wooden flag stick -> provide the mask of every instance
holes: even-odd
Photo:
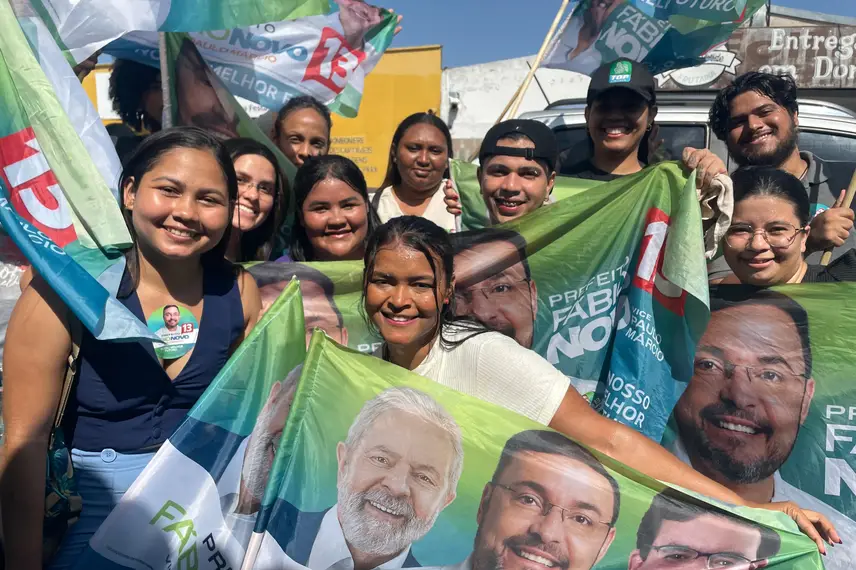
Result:
[[[844,200],[840,207],[850,208],[855,194],[856,196],[856,172],[855,170],[845,194]],[[822,266],[828,265],[831,260],[833,248],[829,248],[824,251],[820,262]]]
[[[172,126],[172,113],[171,78],[169,74],[169,69],[166,45],[166,36],[164,32],[159,32],[158,36],[159,56],[161,74],[163,105],[163,110],[161,120],[162,128],[168,128]]]
[[[531,68],[524,81],[518,91],[517,97],[508,114],[509,118],[514,118],[537,69],[539,68],[554,36],[556,30],[561,23],[565,11],[571,0],[563,0],[559,10],[546,36]]]

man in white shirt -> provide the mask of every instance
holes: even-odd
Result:
[[[508,229],[486,228],[480,231],[461,234],[454,238],[455,254],[454,268],[456,280],[455,295],[456,315],[473,315],[490,328],[513,338],[523,347],[531,349],[538,302],[536,285],[531,275],[526,257],[526,241],[518,232]]]
[[[649,509],[643,517],[637,532],[636,549],[631,553],[628,564],[628,570],[656,570],[666,568],[674,570],[695,570],[699,568],[716,568],[725,567],[743,570],[754,570],[767,566],[769,558],[778,554],[782,540],[774,530],[719,511],[707,509],[679,500],[667,491],[655,496]]]
[[[320,513],[302,512],[281,499],[274,507],[256,567],[274,567],[289,559],[313,570],[363,570],[419,567],[410,550],[411,544],[426,535],[443,509],[454,500],[457,486],[463,467],[463,452],[460,429],[454,419],[430,396],[417,390],[402,387],[387,390],[365,404],[350,427],[347,438],[337,446],[338,471],[337,475],[338,503]]]
[[[615,537],[615,524],[618,518],[620,503],[618,484],[597,459],[586,449],[559,433],[545,430],[528,430],[514,435],[507,441],[491,481],[486,484],[477,514],[478,527],[472,554],[459,564],[443,568],[447,570],[524,570],[543,567],[564,570],[590,570],[604,557]]]
[[[711,299],[711,320],[697,347],[692,380],[674,409],[680,436],[673,451],[680,458],[708,477],[724,485],[748,500],[760,503],[791,500],[802,507],[820,512],[830,518],[845,544],[828,550],[827,567],[833,569],[856,568],[856,553],[852,546],[856,538],[856,523],[818,499],[784,482],[778,472],[793,450],[801,425],[805,422],[815,390],[807,314],[800,305],[785,295],[763,289],[747,297],[745,291],[730,294],[723,290]],[[807,474],[807,478],[823,477],[820,472]],[[804,459],[807,465],[817,464]]]

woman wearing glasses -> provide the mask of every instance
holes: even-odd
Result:
[[[856,250],[851,250],[827,267],[808,265],[804,259],[811,218],[809,198],[801,181],[785,171],[772,167],[753,167],[740,168],[732,175],[735,202],[732,223],[723,240],[723,254],[733,274],[722,283],[742,283],[765,287],[783,284],[840,281],[856,281]]]
[[[265,261],[269,258],[276,232],[282,222],[286,204],[285,189],[285,180],[278,167],[275,155],[261,143],[249,138],[236,138],[225,141],[224,145],[232,159],[237,176],[238,194],[234,207],[230,239],[225,258],[237,263],[253,261]]]

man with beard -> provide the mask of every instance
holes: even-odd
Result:
[[[782,540],[774,530],[717,510],[707,509],[672,497],[673,492],[665,491],[655,496],[649,509],[643,517],[637,532],[636,549],[631,553],[628,564],[628,570],[695,570],[699,568],[730,568],[734,570],[755,570],[767,566],[769,558],[778,554]]]
[[[759,503],[789,501],[827,516],[845,542],[856,540],[856,524],[817,498],[785,482],[778,471],[793,450],[801,425],[805,422],[815,390],[807,314],[801,306],[787,296],[768,290],[752,291],[720,288],[711,298],[711,318],[696,350],[693,377],[674,410],[680,435],[672,452],[699,472],[731,489],[745,499]],[[856,568],[856,552],[848,546],[830,550],[827,566],[835,569]]]
[[[775,75],[757,72],[749,72],[736,78],[733,83],[719,92],[710,110],[710,126],[717,138],[726,142],[731,157],[739,166],[754,165],[773,166],[784,170],[802,180],[811,202],[813,218],[807,242],[807,262],[817,264],[823,250],[834,246],[833,259],[856,246],[856,238],[852,233],[854,214],[853,209],[841,207],[841,194],[848,184],[853,172],[852,166],[844,163],[827,163],[811,153],[799,150],[797,143],[799,123],[796,82],[788,75]],[[719,278],[727,274],[728,269],[721,258],[708,268],[712,278]],[[695,153],[697,161],[712,153],[706,150],[686,149]]]
[[[160,329],[155,333],[159,336],[165,336],[171,333],[175,333],[179,330],[178,326],[180,319],[180,311],[176,305],[167,305],[163,308],[162,315],[165,326]]]
[[[513,338],[525,348],[532,348],[534,325],[538,301],[536,284],[532,279],[526,256],[526,241],[520,234],[512,230],[488,228],[482,230],[454,235],[455,257],[454,266],[456,279],[455,296],[456,314],[460,316],[468,315],[477,318],[490,328]]]
[[[352,424],[345,440],[336,446],[338,503],[321,513],[301,512],[285,501],[278,501],[273,509],[267,530],[288,558],[313,570],[327,570],[331,568],[352,568],[358,570],[408,568],[420,566],[410,551],[411,545],[426,535],[443,509],[454,500],[457,486],[463,467],[463,450],[460,430],[454,419],[429,395],[411,388],[400,387],[386,390],[365,404]],[[263,566],[277,558],[266,539],[259,558]]]
[[[477,514],[478,525],[472,554],[460,564],[444,568],[448,570],[523,570],[540,567],[561,570],[589,570],[603,558],[615,538],[615,524],[619,516],[620,496],[617,482],[588,450],[559,433],[545,430],[528,430],[514,435],[506,443],[491,481],[485,485]]]

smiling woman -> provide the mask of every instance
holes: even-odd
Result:
[[[394,133],[390,150],[390,156],[386,177],[379,190],[371,198],[382,222],[404,215],[420,216],[430,220],[449,232],[455,230],[455,217],[447,211],[444,202],[445,179],[449,179],[448,162],[452,157],[452,139],[449,129],[441,119],[430,113],[416,113],[403,120]]]
[[[238,193],[233,212],[231,232],[226,257],[234,262],[265,261],[269,258],[277,230],[283,218],[287,206],[286,191],[286,181],[277,165],[277,160],[273,153],[261,143],[249,138],[229,139],[224,143],[232,159],[236,173]]]
[[[739,169],[732,174],[735,201],[732,222],[723,239],[723,256],[733,273],[723,283],[741,283],[764,287],[790,283],[837,281],[856,281],[856,250],[851,250],[834,261],[830,266],[808,265],[804,258],[811,229],[810,201],[803,184],[799,179],[782,169],[770,166],[748,166]]]
[[[351,160],[336,154],[308,158],[295,176],[295,197],[298,214],[292,233],[293,241],[289,254],[277,261],[330,261],[362,259],[367,238],[379,224],[378,217],[368,198],[366,183],[363,174]]]
[[[163,130],[146,138],[129,158],[119,182],[123,197],[121,209],[135,246],[126,254],[127,268],[119,288],[118,301],[143,322],[154,316],[168,328],[178,326],[174,313],[190,314],[201,330],[190,349],[167,359],[159,358],[151,341],[115,343],[98,340],[87,331],[71,334],[82,325],[38,275],[23,293],[9,321],[4,358],[5,422],[4,460],[0,488],[6,519],[3,526],[8,568],[42,568],[42,515],[44,507],[45,452],[73,342],[80,345],[75,389],[67,405],[64,425],[84,512],[66,536],[51,569],[73,567],[95,530],[220,371],[234,349],[255,324],[261,303],[254,279],[224,260],[238,186],[232,161],[223,145],[212,135],[195,127]]]

